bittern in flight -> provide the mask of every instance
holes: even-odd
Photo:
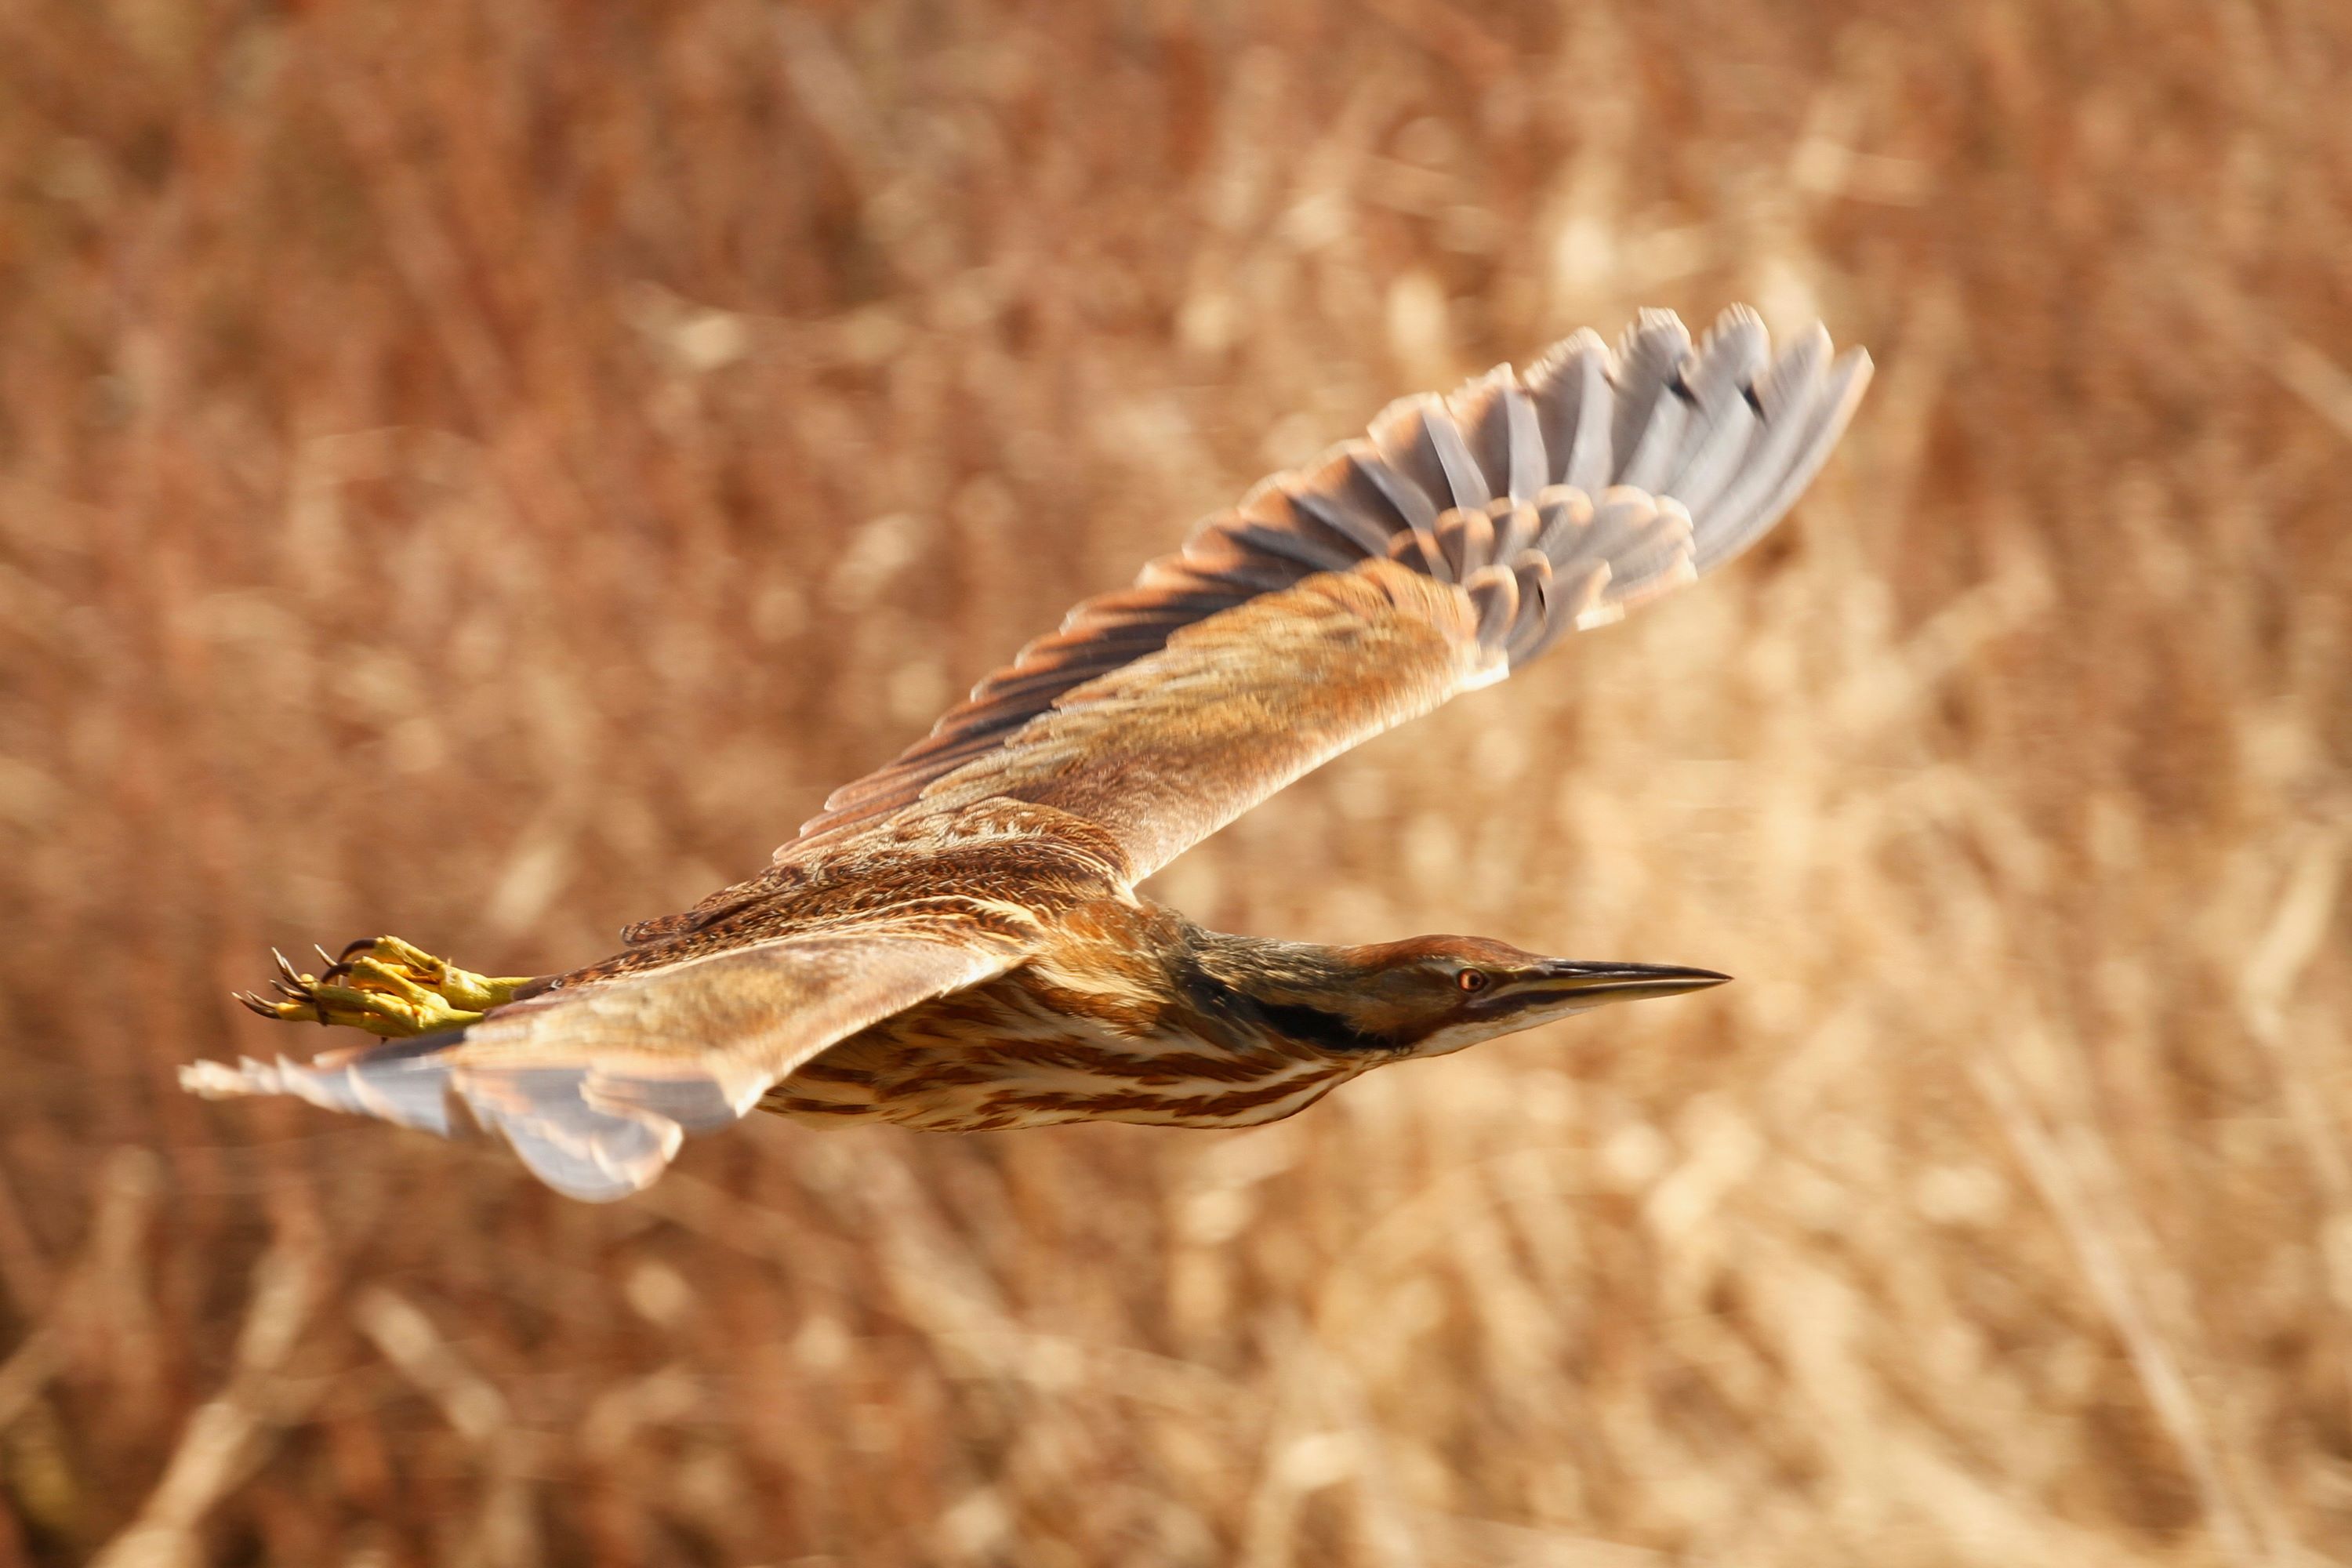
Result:
[[[1512,673],[1568,633],[1605,624],[1738,553],[1774,524],[1823,462],[1864,391],[1870,363],[1814,327],[1774,356],[1759,317],[1734,308],[1697,348],[1672,313],[1646,312],[1613,354],[1590,331],[1567,339],[1523,376],[1504,366],[1445,396],[1405,399],[1307,469],[1270,479],[1121,591],[1085,602],[886,768],[838,789],[764,870],[683,912],[631,927],[620,953],[552,978],[488,979],[387,937],[356,943],[313,978],[281,963],[278,1000],[242,999],[274,1018],[352,1026],[389,1038],[295,1061],[194,1064],[182,1081],[205,1096],[281,1093],[446,1134],[468,1121],[501,1134],[541,1179],[577,1198],[614,1199],[654,1182],[688,1133],[717,1129],[758,1108],[823,1125],[877,1119],[929,1130],[1003,1129],[1091,1119],[1195,1127],[1238,1127],[1287,1117],[1372,1067],[1444,1053],[1604,1004],[1689,992],[1727,978],[1701,968],[1546,959],[1492,940],[1446,936],[1339,948],[1213,932],[1134,893],[1135,884],[1255,804],[1349,746]]]

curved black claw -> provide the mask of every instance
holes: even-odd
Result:
[[[334,961],[339,963],[347,963],[356,954],[372,950],[378,944],[379,939],[372,936],[354,940],[347,944]]]

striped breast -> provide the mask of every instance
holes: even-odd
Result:
[[[919,1005],[841,1041],[771,1089],[760,1108],[805,1122],[835,1125],[859,1121],[885,1121],[928,1131],[987,1131],[1096,1120],[1203,1128],[1250,1126],[1293,1115],[1369,1066],[1266,1046],[1237,1049],[1191,1034],[1149,999],[1108,992],[1076,994],[1049,973],[1024,967],[983,985]]]

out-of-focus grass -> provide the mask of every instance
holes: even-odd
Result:
[[[2339,5],[763,5],[182,6],[30,0],[0,15],[0,1563],[2298,1563],[2352,1554],[2352,971],[2338,897],[2352,835],[2352,15]],[[1158,891],[1215,924],[1337,940],[1467,930],[1558,952],[1720,965],[1743,984],[1372,1077],[1297,1121],[1231,1137],[1108,1127],[961,1139],[757,1125],[698,1145],[642,1201],[570,1205],[496,1155],[288,1105],[204,1106],[175,1092],[173,1063],[292,1044],[227,1004],[268,950],[389,930],[499,972],[566,966],[753,865],[837,782],[886,758],[961,686],[1271,468],[1354,431],[1384,401],[1661,302],[1700,318],[1739,297],[1875,349],[1881,382],[1839,462],[1774,542],[1719,579],[1297,785],[1166,874]]]

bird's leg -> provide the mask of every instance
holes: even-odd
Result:
[[[241,992],[236,999],[259,1015],[285,1021],[352,1026],[386,1037],[407,1037],[460,1026],[478,1021],[487,1011],[512,1000],[528,977],[489,977],[461,969],[396,938],[387,936],[354,942],[316,976],[297,972],[282,953],[275,953],[280,973],[273,985],[278,999]]]
[[[345,947],[336,965],[331,966],[324,978],[332,979],[344,964],[370,963],[395,971],[401,978],[434,993],[454,1007],[479,1012],[511,1002],[531,976],[491,977],[467,971],[391,935],[356,941]]]

